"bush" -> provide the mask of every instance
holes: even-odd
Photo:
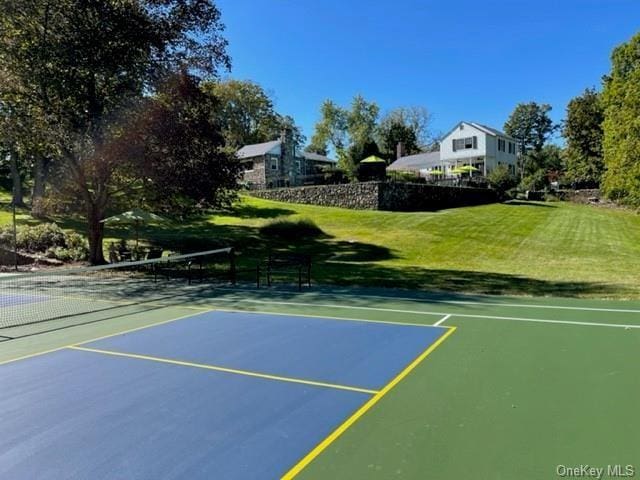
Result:
[[[487,175],[487,179],[491,188],[497,191],[500,197],[504,198],[508,196],[508,192],[517,186],[517,180],[515,176],[510,173],[508,167],[505,165],[499,165]]]
[[[42,253],[49,258],[56,258],[63,261],[74,260],[74,261],[85,260],[88,256],[88,246],[86,240],[80,235],[76,233],[65,233],[56,223],[45,223],[32,226],[19,226],[17,230],[16,241],[17,239],[17,249],[31,253]],[[12,246],[13,242],[13,232],[11,226],[7,226],[0,230],[0,245],[8,247]]]
[[[546,174],[544,170],[540,169],[531,174],[524,177],[519,186],[520,189],[524,191],[529,190],[534,191],[541,190],[548,186],[548,180]]]
[[[288,240],[294,240],[300,238],[306,238],[317,237],[323,235],[323,231],[310,219],[301,218],[301,219],[294,220],[276,219],[260,227],[260,234],[267,236],[276,237]]]

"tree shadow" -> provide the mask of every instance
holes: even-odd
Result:
[[[221,225],[213,223],[206,217],[185,224],[159,225],[142,229],[140,238],[153,245],[183,253],[194,252],[226,247],[235,247],[240,281],[255,282],[256,265],[267,257],[270,252],[310,254],[312,261],[312,278],[314,283],[343,287],[390,288],[429,292],[441,291],[449,299],[454,295],[470,294],[485,295],[500,295],[557,296],[570,297],[620,295],[628,291],[621,285],[595,282],[547,280],[520,275],[491,272],[445,269],[435,269],[417,266],[387,265],[378,262],[400,258],[402,254],[384,246],[363,242],[339,240],[325,233],[316,237],[287,240],[261,235],[259,227],[243,225]],[[242,207],[245,216],[254,215],[258,218],[267,218],[271,215],[280,216],[285,209],[274,208],[262,213],[262,208]],[[556,207],[525,202],[507,203],[529,207]],[[115,230],[130,235],[127,229]]]
[[[552,208],[557,208],[557,206],[545,203],[535,202],[531,202],[519,200],[511,200],[503,203],[504,205],[513,206],[533,207]]]
[[[287,216],[296,213],[295,211],[288,209],[276,207],[258,207],[246,204],[247,203],[237,203],[228,212],[234,216],[245,219],[256,218],[263,219],[280,217],[281,216]]]

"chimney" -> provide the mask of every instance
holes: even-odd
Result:
[[[404,145],[402,142],[398,142],[397,144],[396,151],[396,159],[398,159],[405,156],[405,152]]]
[[[285,127],[282,131],[280,139],[282,143],[282,155],[288,157],[293,158],[295,154],[294,150],[295,148],[293,137],[293,130],[289,127]]]

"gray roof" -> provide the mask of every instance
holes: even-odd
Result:
[[[279,140],[272,141],[258,144],[247,145],[243,146],[237,153],[237,158],[249,158],[261,156],[265,155],[269,152],[276,147],[281,145],[281,141]]]
[[[497,136],[501,136],[511,140],[518,141],[517,140],[503,132],[488,126],[474,122],[461,121],[456,124],[452,129],[445,134],[442,138],[448,137],[451,133],[458,129],[461,124],[466,124],[474,127],[480,130],[493,137]]]
[[[258,144],[244,145],[236,154],[239,159],[259,157],[267,154],[277,147],[281,147],[283,141],[279,140],[272,141]],[[298,157],[302,157],[307,160],[331,163],[336,163],[336,160],[327,157],[313,152],[296,152]]]
[[[440,157],[440,152],[426,152],[428,153],[423,153],[401,157],[391,164],[388,168],[388,170],[397,171],[416,171],[424,169],[428,169],[441,164]]]
[[[327,157],[323,155],[317,154],[318,153],[303,151],[302,155],[305,159],[313,161],[318,161],[330,163],[336,163],[336,160]]]
[[[487,126],[485,125],[474,122],[469,123],[479,129],[484,131],[490,135],[495,136],[500,136],[512,139],[512,137],[501,131]]]

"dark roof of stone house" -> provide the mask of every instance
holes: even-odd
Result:
[[[273,141],[256,144],[246,145],[239,149],[236,154],[238,158],[243,159],[263,156],[271,152],[278,147],[281,147],[283,141],[279,140],[275,140]],[[304,158],[311,161],[317,161],[331,163],[336,163],[336,161],[328,157],[315,153],[314,152],[302,152],[296,152],[296,158]]]
[[[304,151],[305,152],[301,152],[303,157],[308,160],[335,163],[337,161],[326,156],[312,152],[308,152]]]
[[[277,140],[258,144],[246,145],[237,151],[238,158],[249,158],[261,156],[268,154],[272,150],[276,147],[281,145],[281,140]]]

